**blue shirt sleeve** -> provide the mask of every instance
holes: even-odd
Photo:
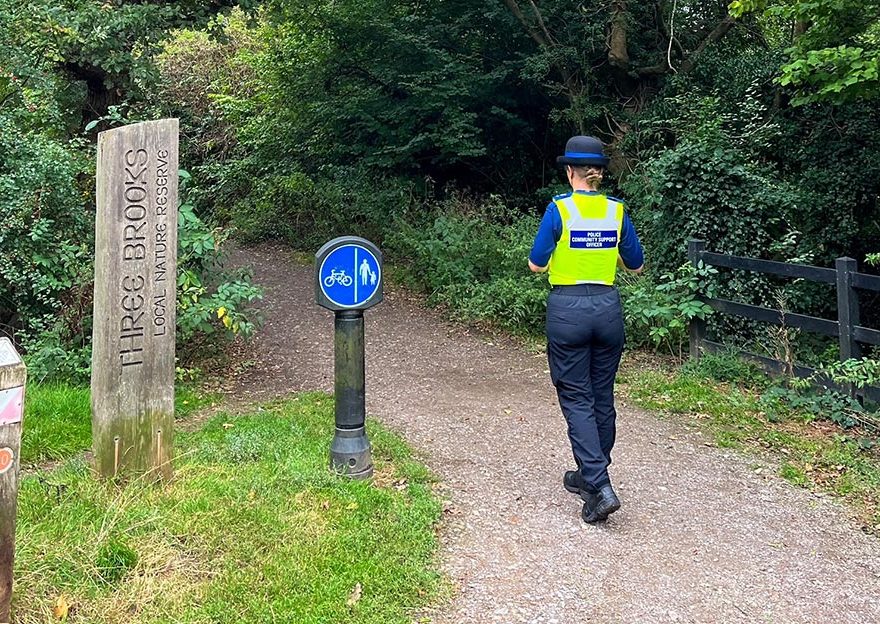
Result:
[[[562,233],[562,224],[561,217],[555,203],[551,202],[546,209],[538,230],[529,258],[532,263],[540,267],[544,267],[548,265],[552,254]]]
[[[621,239],[619,246],[619,254],[627,268],[633,270],[637,269],[643,266],[644,262],[644,256],[642,247],[638,236],[634,226],[628,215],[624,213],[624,218],[622,226]]]

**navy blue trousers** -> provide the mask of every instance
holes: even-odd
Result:
[[[548,299],[546,329],[548,341],[548,358],[552,382],[556,388],[561,409],[567,421],[569,437],[575,461],[588,489],[595,491],[610,483],[608,471],[616,435],[616,413],[614,403],[614,384],[624,345],[624,329],[620,298],[616,289],[598,285],[555,287]]]

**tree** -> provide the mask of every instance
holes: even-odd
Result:
[[[28,0],[20,3],[7,2],[0,12],[0,65],[31,72],[37,69],[60,80],[84,87],[79,105],[81,118],[76,120],[78,125],[105,115],[110,106],[118,104],[135,90],[148,89],[155,74],[151,64],[151,58],[171,29],[207,26],[215,15],[239,5],[251,9],[257,0],[182,0],[175,2],[156,0],[117,0],[113,2],[98,0],[73,0],[64,4],[47,0]],[[72,97],[73,93],[68,87],[66,95]]]
[[[872,0],[735,0],[731,4],[731,14],[740,17],[749,13],[761,13],[767,21],[780,20],[790,28],[791,44],[787,51],[789,59],[782,67],[779,84],[793,88],[795,95],[791,103],[798,105],[814,102],[827,101],[838,104],[859,99],[873,99],[880,96],[880,1]]]

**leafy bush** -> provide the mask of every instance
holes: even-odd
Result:
[[[646,164],[646,177],[638,183],[632,179],[626,186],[637,208],[636,216],[640,232],[655,264],[666,272],[681,264],[688,238],[699,238],[707,241],[711,251],[764,258],[769,249],[781,254],[775,258],[789,260],[798,252],[797,237],[790,237],[788,215],[797,209],[797,193],[768,176],[764,168],[750,164],[743,154],[730,147],[717,144],[718,137],[701,137],[685,141]]]
[[[713,268],[701,264],[697,268],[690,264],[682,265],[676,272],[663,274],[657,283],[650,279],[627,276],[622,279],[621,291],[624,307],[624,318],[629,346],[652,347],[656,351],[661,349],[682,360],[684,356],[684,348],[688,341],[688,325],[693,318],[705,319],[713,310],[697,297],[701,294],[711,296],[714,288],[711,279],[718,272]]]
[[[459,194],[441,203],[434,218],[418,220],[415,226],[398,218],[396,231],[388,234],[387,244],[396,255],[406,261],[410,277],[428,291],[430,302],[447,306],[459,318],[486,320],[516,331],[538,332],[543,330],[548,288],[545,277],[529,275],[526,262],[538,225],[537,219],[507,208],[496,198],[490,198],[485,204]]]
[[[828,420],[844,428],[851,428],[862,423],[863,407],[854,399],[837,392],[819,389],[811,386],[798,388],[774,385],[761,396],[761,408],[771,422],[779,422],[792,417],[802,418],[806,414],[808,418],[819,420]]]
[[[177,341],[182,346],[190,344],[195,336],[210,337],[219,331],[230,338],[239,335],[250,337],[259,324],[259,318],[252,304],[262,298],[262,290],[251,283],[251,274],[244,268],[234,271],[228,271],[223,268],[224,257],[221,249],[228,236],[228,231],[218,228],[211,231],[195,213],[191,204],[183,203],[179,208],[178,269],[178,298]],[[189,178],[189,173],[181,172],[184,182]]]
[[[762,404],[765,412],[771,420],[784,419],[792,413],[800,412],[809,414],[812,418],[829,420],[845,428],[866,425],[875,430],[880,430],[880,420],[866,409],[864,405],[854,398],[837,390],[826,387],[829,382],[843,388],[864,388],[868,386],[876,386],[880,380],[880,361],[872,359],[864,358],[840,361],[822,365],[808,378],[790,379],[768,390],[762,398]]]
[[[29,378],[37,382],[64,380],[75,383],[88,383],[91,371],[91,334],[79,336],[75,341],[68,336],[62,322],[54,321],[49,317],[45,317],[46,329],[27,335],[20,335],[20,344],[25,354]],[[87,321],[92,322],[90,316]]]
[[[83,336],[89,332],[91,268],[92,217],[76,181],[90,170],[90,164],[66,143],[37,133],[22,132],[10,115],[0,108],[0,329],[16,337],[19,342],[34,340],[39,333],[52,331],[61,342],[82,344]]]
[[[836,255],[858,256],[864,245],[877,237],[876,221],[864,217],[876,211],[877,182],[880,164],[875,147],[880,139],[873,111],[854,105],[838,110],[816,107],[801,110],[797,123],[775,109],[771,98],[761,92],[771,60],[765,53],[763,69],[748,56],[739,58],[736,64],[712,57],[709,62],[736,74],[739,92],[731,92],[731,85],[697,86],[692,79],[686,83],[694,88],[684,91],[684,84],[669,84],[666,97],[656,102],[639,120],[638,130],[629,138],[644,156],[634,175],[628,176],[623,185],[633,207],[635,219],[653,266],[669,272],[682,262],[687,237],[703,238],[710,251],[790,262],[831,266]],[[835,293],[824,285],[724,269],[717,290],[720,297],[776,309],[781,296],[788,311],[832,318],[836,309]],[[710,326],[710,334],[718,341],[731,341],[743,346],[767,344],[767,326],[746,320],[720,317]],[[827,345],[802,333],[791,346],[798,361],[816,361]],[[832,220],[822,217],[829,205],[853,206]],[[828,124],[828,114],[849,120],[832,125]],[[865,305],[866,315],[873,318],[872,306]],[[699,79],[712,82],[708,75]]]
[[[264,48],[260,30],[249,26],[248,16],[241,9],[234,9],[228,16],[218,15],[212,26],[213,34],[202,30],[175,30],[163,44],[161,52],[155,58],[158,73],[163,79],[158,86],[157,98],[161,108],[171,115],[180,116],[182,125],[188,129],[184,142],[187,156],[199,162],[213,156],[222,159],[230,155],[236,144],[236,132],[225,112],[243,101],[256,96],[258,87],[255,66],[249,60]]]
[[[253,183],[248,194],[234,205],[230,211],[221,211],[218,216],[229,218],[241,240],[251,242],[269,239],[284,240],[298,249],[315,250],[328,240],[337,236],[356,233],[380,244],[407,212],[411,201],[409,184],[402,180],[385,180],[370,175],[360,168],[339,166],[330,170],[317,182],[302,173],[289,173],[263,176]]]
[[[810,381],[817,381],[826,378],[836,384],[843,386],[853,386],[860,389],[869,386],[875,386],[880,385],[880,360],[865,358],[852,358],[844,361],[837,361],[820,366]]]

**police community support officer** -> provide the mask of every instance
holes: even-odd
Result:
[[[608,470],[616,433],[613,388],[624,344],[624,330],[620,298],[614,284],[619,259],[626,268],[635,272],[641,271],[644,260],[640,241],[621,201],[603,194],[597,190],[609,161],[601,141],[593,137],[575,136],[567,142],[565,155],[558,158],[558,163],[564,165],[573,192],[555,197],[546,210],[529,257],[529,266],[533,272],[548,272],[552,290],[548,298],[546,327],[550,373],[565,418],[577,470],[565,472],[563,483],[566,490],[580,495],[584,502],[582,517],[585,522],[603,521],[621,505],[611,485]]]

